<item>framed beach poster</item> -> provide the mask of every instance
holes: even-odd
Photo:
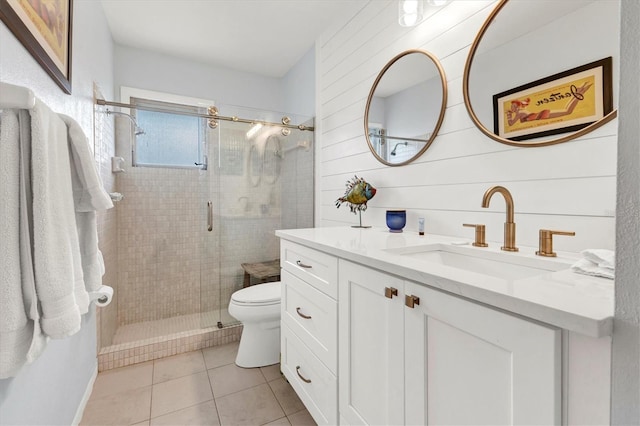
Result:
[[[612,87],[612,57],[603,59],[544,78],[497,94],[493,96],[494,126],[495,134],[514,141],[519,141],[579,130],[600,119],[613,110]]]
[[[71,94],[71,46],[72,24],[72,0],[0,0],[0,18],[43,68],[62,89],[66,93]]]

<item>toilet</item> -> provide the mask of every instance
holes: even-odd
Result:
[[[231,315],[243,324],[243,329],[235,364],[241,367],[248,368],[265,366],[279,363],[280,357],[280,329],[281,285],[279,281],[260,284],[238,290],[232,294],[228,310]]]

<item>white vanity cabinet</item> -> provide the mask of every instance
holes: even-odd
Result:
[[[340,227],[277,231],[281,239],[282,284],[282,371],[318,424],[459,425],[533,424],[556,425],[607,425],[610,420],[611,331],[613,320],[613,284],[608,280],[577,275],[566,269],[553,269],[540,275],[510,279],[412,258],[413,249],[458,252],[448,245],[449,237],[429,236],[427,240],[410,234],[390,235],[384,231]],[[541,266],[535,255],[504,253],[498,249],[482,249],[486,262],[499,261],[507,265]],[[467,256],[474,248],[466,248]]]
[[[347,261],[339,260],[339,277],[339,394],[341,419],[349,424],[561,424],[561,330],[502,312],[489,307]],[[414,302],[412,308],[404,304],[407,296]]]
[[[337,386],[337,300],[338,261],[336,257],[287,241],[281,242],[282,289],[281,312],[281,370],[318,424],[338,425]]]

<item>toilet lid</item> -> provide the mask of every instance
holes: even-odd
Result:
[[[245,288],[237,291],[233,293],[231,298],[234,302],[246,304],[258,304],[279,303],[281,298],[281,283],[279,282],[272,282],[260,284]]]

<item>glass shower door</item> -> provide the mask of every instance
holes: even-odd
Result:
[[[213,128],[205,124],[206,128],[207,151],[206,163],[206,174],[200,187],[201,195],[200,201],[202,216],[200,226],[202,230],[200,242],[203,256],[200,265],[200,306],[201,328],[223,327],[221,316],[220,275],[220,255],[222,248],[220,241],[221,230],[220,223],[220,210],[219,171],[217,153],[220,141],[220,126]]]
[[[202,313],[213,311],[224,327],[238,322],[227,311],[232,293],[244,287],[246,279],[252,284],[279,280],[279,240],[275,235],[276,229],[309,227],[313,226],[313,132],[296,129],[287,129],[277,126],[262,126],[250,123],[220,121],[217,129],[210,131],[208,200],[213,200],[213,232],[206,232],[216,237],[207,239],[203,265],[206,269],[202,275]],[[280,122],[282,114],[243,109],[235,109],[235,115],[263,121]],[[254,264],[267,271],[259,277],[245,275]],[[203,315],[203,327],[209,327],[220,324],[214,323],[213,316]],[[308,119],[304,124],[313,125]]]

